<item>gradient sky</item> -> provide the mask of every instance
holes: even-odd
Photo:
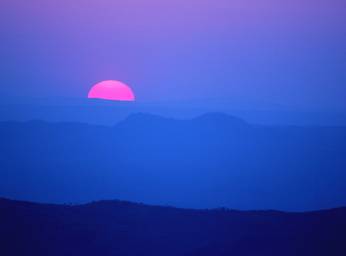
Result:
[[[89,89],[96,82],[109,79],[121,80],[131,85],[139,101],[157,101],[219,99],[240,100],[246,102],[265,102],[269,104],[280,104],[301,108],[346,110],[346,0],[176,0],[172,1],[152,0],[128,0],[124,1],[96,0],[85,1],[79,0],[0,0],[0,62],[1,78],[0,95],[19,103],[21,97],[86,97]]]

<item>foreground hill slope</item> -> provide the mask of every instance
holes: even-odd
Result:
[[[194,210],[144,205],[120,201],[103,201],[82,205],[50,205],[0,199],[0,256],[13,256],[30,255],[41,256],[98,255],[109,256],[118,255],[185,256],[261,255],[272,256],[282,255],[286,256],[342,256],[346,255],[346,208],[302,213],[289,213],[273,211],[237,211],[221,209],[217,210]]]

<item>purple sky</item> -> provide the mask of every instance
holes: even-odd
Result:
[[[85,97],[93,84],[102,80],[114,79],[123,81],[132,86],[139,101],[158,101],[216,99],[249,102],[265,102],[269,104],[279,104],[301,108],[346,110],[346,0],[234,0],[176,0],[172,1],[152,0],[125,0],[121,1],[101,0],[84,1],[80,0],[2,0],[0,4],[0,60],[1,80],[0,93],[16,102],[23,97]]]

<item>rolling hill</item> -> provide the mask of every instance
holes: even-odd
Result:
[[[176,120],[148,114],[134,114],[113,127],[89,125],[80,123],[50,123],[41,121],[21,122],[0,122],[0,195],[23,200],[56,203],[72,202],[77,203],[103,199],[120,198],[126,200],[144,202],[150,204],[167,204],[180,207],[197,208],[210,208],[224,206],[239,209],[275,209],[297,211],[339,207],[346,204],[346,127],[296,126],[268,126],[249,124],[238,118],[219,113],[210,113],[193,119],[185,120]]]
[[[102,201],[80,205],[63,205],[41,204],[0,199],[0,256],[11,256],[31,255],[40,256],[82,255],[125,256],[145,255],[158,256],[215,256],[238,255],[248,256],[257,255],[274,256],[278,255],[291,256],[344,256],[346,252],[346,209],[342,208],[304,213],[289,213],[274,211],[239,211],[223,209],[207,210],[199,210],[181,209],[169,207],[151,206],[121,201]]]

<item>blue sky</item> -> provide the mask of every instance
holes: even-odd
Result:
[[[113,79],[124,81],[133,88],[139,101],[190,101],[208,99],[245,102],[256,107],[255,102],[263,102],[304,109],[329,109],[346,110],[346,4],[343,0],[262,1],[190,0],[184,1],[132,0],[124,2],[104,0],[96,1],[45,1],[41,0],[25,1],[1,1],[0,16],[0,66],[2,81],[0,93],[14,102],[20,102],[20,98],[31,97],[45,98],[54,97],[86,97],[88,91],[93,84],[102,80]]]

